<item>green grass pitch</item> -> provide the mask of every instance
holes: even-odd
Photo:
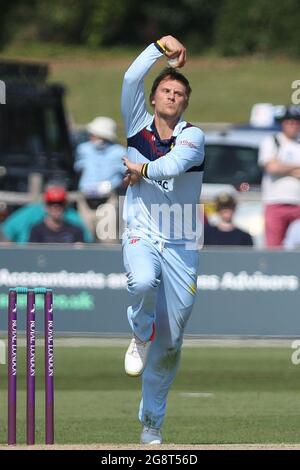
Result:
[[[169,396],[167,415],[164,427],[164,442],[169,443],[190,444],[207,443],[300,443],[300,367],[291,363],[292,349],[281,347],[241,347],[185,347],[183,351],[180,369]],[[125,348],[119,347],[56,347],[55,352],[55,439],[57,443],[137,443],[139,439],[140,425],[137,419],[137,410],[140,397],[140,380],[127,377],[123,371],[123,359]],[[18,355],[18,442],[25,443],[25,347],[20,347]],[[37,443],[44,443],[43,394],[42,348],[38,348],[37,403],[36,417]],[[6,367],[0,364],[0,444],[6,443]]]

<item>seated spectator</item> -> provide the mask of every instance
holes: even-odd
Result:
[[[123,177],[126,170],[124,165],[122,159],[126,154],[126,149],[117,143],[116,124],[113,120],[107,117],[97,117],[87,125],[87,129],[90,135],[90,140],[81,144],[77,147],[74,167],[76,171],[81,173],[79,183],[79,188],[84,198],[79,202],[78,207],[80,213],[92,232],[97,235],[97,239],[101,239],[101,235],[97,231],[97,209],[104,204],[109,204],[115,212],[112,216],[114,218],[118,207],[118,194],[124,192],[123,183]]]
[[[1,228],[1,224],[8,216],[8,210],[6,202],[0,201],[0,226]],[[0,228],[0,242],[6,241],[5,240],[5,238]]]
[[[300,219],[297,219],[291,223],[288,228],[283,243],[284,248],[287,249],[293,249],[300,248]]]
[[[253,241],[251,236],[246,232],[241,230],[234,225],[233,218],[236,207],[236,201],[232,195],[225,193],[221,193],[215,200],[217,212],[219,217],[219,221],[217,225],[213,226],[209,224],[205,224],[204,229],[204,246],[211,245],[232,245],[237,246],[241,245],[246,246],[253,246]]]
[[[0,201],[0,223],[4,222],[4,221],[8,216],[8,208],[6,203],[2,201]]]
[[[2,239],[9,242],[24,243],[28,242],[31,229],[34,225],[43,221],[47,213],[45,202],[38,202],[36,203],[32,203],[18,209],[9,216],[6,219],[0,226],[0,230],[2,234]],[[83,230],[84,236],[84,242],[92,242],[93,238],[90,232],[75,209],[66,206],[63,215],[64,221],[78,226]],[[60,187],[56,182],[47,186],[46,191],[51,188]]]
[[[29,238],[29,242],[36,243],[69,243],[84,242],[83,230],[79,227],[64,220],[64,215],[67,199],[66,191],[62,188],[58,187],[52,187],[47,190],[44,195],[45,204],[46,204],[47,213],[43,221],[33,226]]]

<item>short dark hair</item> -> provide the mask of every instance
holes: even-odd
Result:
[[[153,83],[150,94],[150,103],[152,103],[152,100],[157,89],[159,85],[163,80],[168,79],[175,80],[182,83],[185,87],[188,100],[192,91],[191,87],[187,78],[181,73],[176,69],[172,67],[168,67],[164,69],[163,69],[159,75],[156,78]]]
[[[230,209],[235,209],[236,205],[236,200],[233,195],[225,192],[221,192],[223,193],[218,194],[215,200],[216,207],[217,211],[219,211],[223,209],[232,208]]]

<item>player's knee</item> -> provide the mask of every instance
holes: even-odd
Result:
[[[130,284],[130,286],[128,283],[128,289],[131,294],[136,295],[144,295],[149,291],[153,289],[157,286],[159,282],[154,276],[148,275],[145,273],[138,278],[132,277]]]
[[[173,345],[169,344],[169,347],[166,348],[160,351],[160,355],[156,357],[155,365],[155,369],[158,370],[171,371],[175,371],[179,363],[181,354],[181,349],[182,348],[177,345]]]
[[[167,349],[179,352],[181,349],[183,340],[183,336],[182,333],[179,333],[171,337]]]
[[[157,318],[156,323],[156,340],[157,346],[160,351],[167,351],[173,349],[178,350],[182,347],[183,339],[184,329],[180,328],[174,328],[174,324],[170,324],[169,318],[166,314],[163,318],[161,316]],[[161,315],[161,312],[158,312],[157,315]]]

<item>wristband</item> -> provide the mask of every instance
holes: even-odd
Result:
[[[148,178],[147,170],[148,168],[148,164],[146,163],[144,164],[143,165],[141,171],[141,175],[146,178]]]
[[[160,51],[161,53],[165,54],[165,53],[167,50],[165,46],[164,47],[160,40],[157,40],[155,44]]]

